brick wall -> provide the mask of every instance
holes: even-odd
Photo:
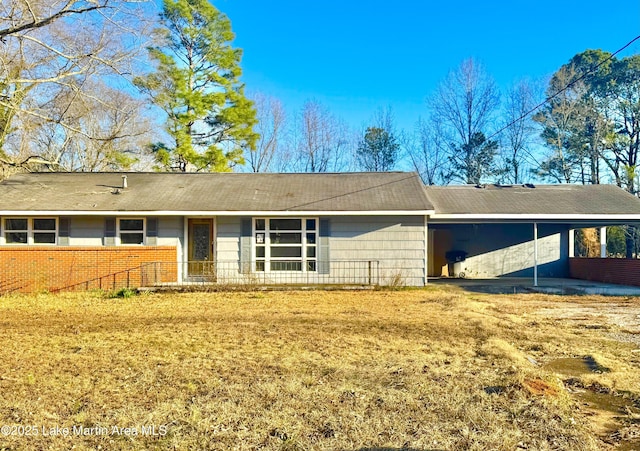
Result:
[[[122,288],[127,286],[136,287],[151,282],[170,282],[177,281],[177,277],[175,265],[162,265],[175,270],[160,269],[148,262],[177,262],[177,247],[171,246],[73,247],[12,246],[0,248],[0,293],[13,291],[28,292],[47,290],[52,291],[60,289],[77,289],[81,290],[100,288],[107,290]],[[142,267],[142,269],[128,270]]]
[[[640,260],[636,259],[600,258],[569,258],[569,265],[570,277],[572,278],[616,284],[640,286]]]

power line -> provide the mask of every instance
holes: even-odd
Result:
[[[619,53],[627,48],[636,41],[640,39],[640,34],[599,63],[574,80],[569,83],[564,87],[552,95],[546,98],[541,102],[526,112],[516,119],[504,126],[487,138],[487,142],[516,123],[524,119],[532,113],[577,83],[593,73],[601,66],[615,57]]]

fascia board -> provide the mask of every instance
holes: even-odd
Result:
[[[154,211],[118,211],[74,210],[70,211],[60,210],[17,210],[13,211],[5,210],[0,212],[0,216],[143,216],[147,215],[152,216],[419,216],[432,215],[435,210],[373,210],[369,211],[365,210],[360,211],[315,211],[295,210],[279,211],[275,210],[271,211],[162,211],[158,210]]]

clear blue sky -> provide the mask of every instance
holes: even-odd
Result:
[[[640,0],[605,1],[542,0],[535,2],[430,1],[328,0],[319,1],[293,0],[258,1],[254,0],[213,0],[213,4],[230,18],[236,37],[234,45],[243,49],[243,80],[250,91],[258,91],[280,98],[290,115],[308,99],[317,99],[353,127],[363,126],[377,108],[389,106],[393,108],[399,128],[411,127],[420,114],[424,115],[424,100],[447,74],[469,56],[478,59],[502,89],[522,78],[537,80],[547,77],[574,55],[584,50],[598,48],[612,52],[640,34]],[[636,41],[623,55],[640,53],[640,41]]]

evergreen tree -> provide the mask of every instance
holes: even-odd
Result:
[[[393,134],[382,128],[376,127],[368,127],[364,136],[357,149],[357,157],[361,166],[367,171],[387,171],[391,170],[396,162],[399,146]]]
[[[468,142],[461,145],[449,156],[452,173],[447,177],[451,180],[459,179],[468,184],[480,184],[482,179],[496,172],[495,165],[495,158],[498,148],[498,142],[491,140],[487,140],[482,132],[478,132],[473,134]]]
[[[157,62],[157,70],[148,76],[138,78],[135,83],[151,96],[156,105],[163,109],[168,116],[166,129],[174,142],[170,145],[161,142],[151,146],[157,161],[162,169],[177,171],[228,171],[238,164],[244,164],[243,153],[245,149],[254,150],[258,135],[252,130],[257,121],[253,103],[245,97],[244,86],[239,82],[241,51],[230,46],[234,36],[229,19],[206,0],[165,0],[161,20],[163,27],[163,44],[149,49],[151,58]]]

